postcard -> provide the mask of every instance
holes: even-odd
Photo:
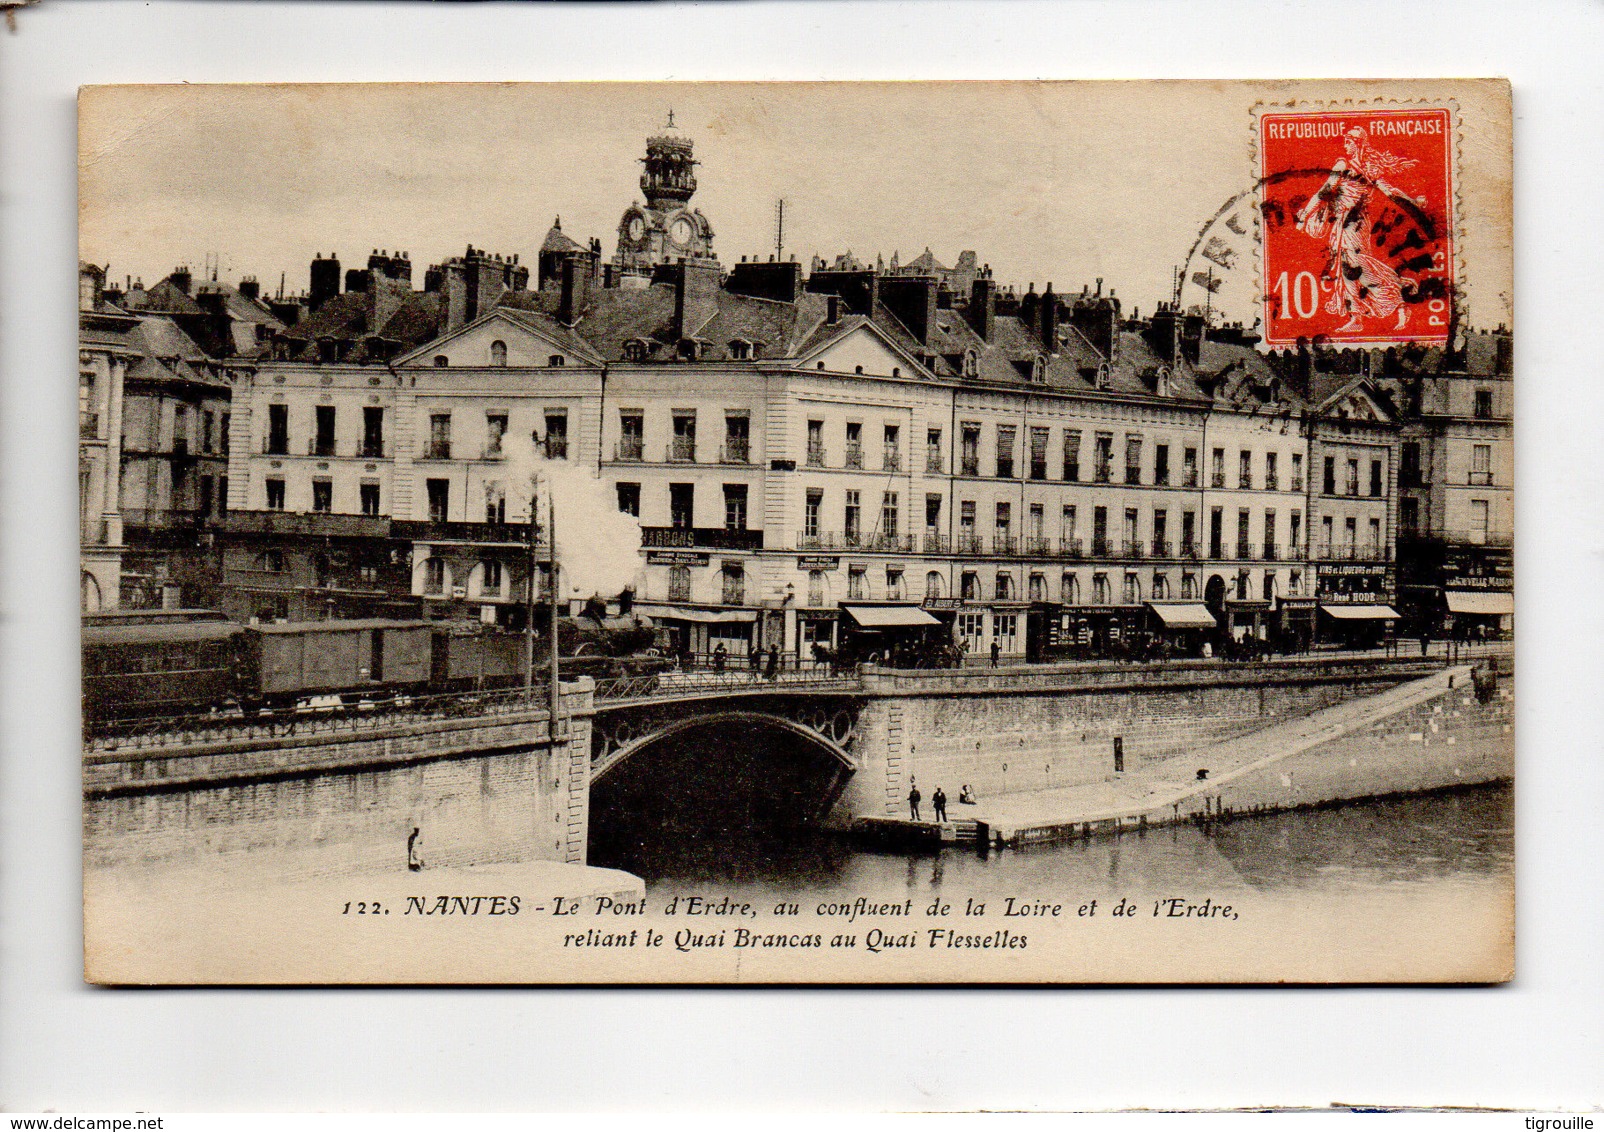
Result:
[[[81,92],[79,355],[85,979],[104,984],[1498,983],[1514,976],[1512,106],[1504,80],[99,86]]]

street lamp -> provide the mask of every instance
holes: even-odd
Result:
[[[555,537],[555,490],[548,491],[548,568],[550,591],[548,635],[549,666],[548,671],[548,734],[553,747],[558,742],[560,701],[557,608],[559,589],[559,573]],[[532,705],[534,697],[535,669],[534,623],[537,595],[538,474],[531,475],[527,548],[528,552],[528,575],[525,637],[526,641],[526,701]],[[531,444],[538,446],[543,443],[538,435],[532,433]]]

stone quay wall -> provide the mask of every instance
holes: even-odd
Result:
[[[1103,782],[1113,773],[1115,740],[1120,742],[1126,771],[1358,697],[1370,695],[1442,667],[1436,664],[1400,660],[1308,661],[1241,665],[1202,662],[1143,667],[1072,665],[1025,669],[983,669],[923,674],[871,671],[863,677],[868,700],[860,719],[856,748],[862,763],[833,809],[828,823],[844,827],[860,816],[906,816],[910,781],[917,780],[928,816],[930,796],[939,784],[955,805],[960,785],[969,784],[983,797]]]

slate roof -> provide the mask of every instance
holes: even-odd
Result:
[[[540,250],[544,253],[558,253],[574,251],[583,252],[588,250],[562,232],[559,219],[548,232]]]
[[[374,325],[377,299],[376,292],[346,292],[330,297],[312,314],[281,334],[278,340],[287,347],[290,360],[318,360],[318,340],[328,338],[350,345],[342,360],[346,364],[378,363],[386,360],[391,352],[376,354],[369,350],[369,339],[378,338],[398,345],[400,351],[419,346],[441,335],[444,316],[444,303],[440,293],[407,291],[394,296],[397,305],[393,312],[387,314],[382,325]]]

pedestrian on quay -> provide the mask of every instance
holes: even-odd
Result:
[[[1427,656],[1431,640],[1431,633],[1429,627],[1422,627],[1419,638],[1420,649],[1422,657]]]
[[[777,675],[779,660],[779,651],[778,646],[773,646],[768,651],[765,675],[768,680],[773,681],[777,679]]]
[[[990,658],[992,667],[996,667],[999,665],[1000,651],[1000,643],[994,639],[990,647]]]
[[[916,822],[921,820],[920,809],[921,794],[916,785],[910,780],[911,789],[908,795],[908,800],[910,807],[911,819]]]
[[[717,646],[713,655],[713,664],[715,673],[724,673],[727,659],[727,650],[725,644],[721,641]]]
[[[937,822],[947,822],[946,808],[947,796],[938,785],[932,797],[935,818]]]

